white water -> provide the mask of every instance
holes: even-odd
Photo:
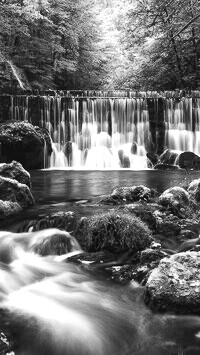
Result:
[[[141,99],[120,99],[116,100],[99,98],[82,100],[82,106],[80,109],[80,103],[77,99],[72,99],[72,108],[68,109],[68,113],[61,107],[61,101],[57,98],[50,98],[46,107],[43,119],[47,127],[51,126],[52,138],[56,143],[51,161],[50,167],[65,167],[70,166],[74,168],[84,167],[87,169],[117,168],[124,167],[123,162],[124,158],[120,161],[118,152],[122,150],[126,160],[128,160],[129,167],[138,169],[135,164],[139,160],[142,168],[147,168],[147,163],[145,146],[151,139],[149,131],[148,116],[145,100]],[[70,159],[66,159],[64,152],[65,145],[68,139],[70,139],[71,147]],[[52,120],[50,116],[50,105],[56,106],[56,119]],[[131,146],[134,141],[137,147],[136,155],[131,153]],[[66,115],[69,114],[69,125],[67,128]],[[113,129],[110,135],[110,130],[109,123]],[[55,130],[55,120],[58,127]]]
[[[34,245],[49,242],[55,235],[70,240],[73,251],[81,252],[77,242],[66,232],[53,229],[38,232],[17,234],[6,232],[0,232],[0,306],[6,313],[6,323],[1,322],[1,331],[7,330],[13,335],[14,349],[18,355],[62,355],[67,354],[74,355],[92,355],[129,354],[133,346],[143,350],[144,336],[148,342],[148,319],[149,311],[140,305],[137,295],[141,288],[137,285],[123,288],[116,285],[111,287],[108,282],[98,281],[75,265],[59,262],[71,255],[71,253],[62,257],[57,257],[50,255],[46,257],[42,257],[31,252]],[[138,305],[138,309],[131,309],[132,302],[129,293],[135,289],[132,295]],[[147,324],[143,322],[146,315]]]

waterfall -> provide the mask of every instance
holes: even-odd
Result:
[[[26,95],[10,96],[10,112],[9,116],[11,119],[24,120],[48,129],[53,143],[53,151],[50,162],[50,168],[95,169],[109,169],[130,168],[136,170],[151,167],[145,154],[152,151],[159,154],[166,148],[181,151],[189,150],[200,155],[200,98],[199,92],[195,91],[189,94],[183,94],[179,92],[167,92],[160,94],[156,92],[137,93],[133,91],[98,91],[66,91],[61,93],[46,92],[40,95]]]
[[[114,169],[123,168],[144,169],[148,167],[147,163],[146,152],[148,147],[151,143],[151,134],[149,128],[149,120],[148,116],[147,103],[145,98],[106,98],[102,97],[90,98],[71,98],[55,96],[44,96],[40,98],[40,117],[37,123],[49,130],[53,144],[53,151],[50,166],[52,168],[61,168],[68,167],[77,169],[81,168],[90,169]],[[30,111],[34,110],[32,101],[33,97],[31,96],[24,98],[22,97],[12,99],[11,115],[13,119],[24,120],[28,120],[34,124]]]
[[[13,73],[13,74],[17,81],[19,85],[22,90],[25,90],[25,87],[18,74],[16,68],[12,63],[12,62],[7,60],[7,62],[9,65]]]

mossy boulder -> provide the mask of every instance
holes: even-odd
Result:
[[[50,155],[52,151],[51,143],[49,135],[47,130],[37,127],[35,127],[31,124],[27,122],[9,121],[0,125],[0,144],[1,148],[0,157],[0,162],[10,163],[15,160],[21,163],[25,169],[39,169],[44,167],[44,151],[48,155]]]
[[[118,187],[113,190],[110,196],[111,196],[112,199],[121,200],[129,202],[132,202],[142,200],[148,200],[152,194],[151,189],[147,188],[146,186],[140,185],[139,186],[123,187]]]
[[[9,164],[4,163],[0,164],[0,176],[9,178],[14,179],[23,184],[25,184],[30,188],[31,183],[30,182],[30,175],[23,167],[19,162],[13,161]]]
[[[147,281],[145,293],[145,302],[154,310],[163,312],[164,311],[173,312],[183,314],[200,314],[200,275],[199,271],[200,265],[200,252],[183,252],[161,260],[157,268],[153,270]]]
[[[0,220],[4,219],[10,216],[10,215],[14,215],[23,210],[19,203],[10,201],[4,201],[0,200]]]
[[[156,219],[154,215],[154,212],[155,208],[153,205],[146,203],[142,202],[138,202],[140,203],[129,204],[125,206],[125,210],[134,214],[138,217],[145,223],[146,223],[151,230],[154,230],[156,227]]]
[[[164,206],[178,209],[185,208],[183,207],[188,206],[189,202],[189,195],[187,191],[180,187],[171,187],[163,192],[159,198],[159,202]]]
[[[200,179],[196,179],[194,180],[189,184],[188,188],[188,192],[191,198],[193,198],[196,202],[200,202]]]
[[[31,206],[34,204],[34,200],[30,190],[27,185],[19,183],[17,180],[7,178],[3,177],[0,176],[0,200],[4,201],[17,202],[22,208],[26,208]]]
[[[126,213],[118,211],[113,211],[95,215],[89,218],[84,218],[80,223],[75,235],[84,250],[94,252],[102,250],[107,250],[114,253],[123,253],[128,251],[137,252],[138,250],[142,250],[149,246],[151,242],[151,232],[147,226],[140,219],[133,215]]]

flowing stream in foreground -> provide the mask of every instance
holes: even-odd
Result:
[[[1,223],[0,229],[8,232],[0,232],[0,289],[1,329],[14,344],[14,350],[16,355],[127,355],[194,355],[200,353],[200,316],[177,316],[166,314],[154,314],[143,304],[143,288],[134,282],[125,285],[121,285],[107,280],[101,275],[88,272],[88,265],[80,267],[67,262],[67,255],[63,258],[51,256],[45,257],[38,256],[33,252],[35,244],[44,238],[48,239],[52,233],[60,233],[57,231],[47,230],[39,232],[15,233],[21,221],[33,218],[42,213],[56,212],[61,210],[76,211],[83,215],[95,213],[93,202],[99,195],[109,193],[116,185],[135,185],[142,184],[162,191],[170,186],[181,186],[198,176],[198,171],[187,177],[181,172],[143,171],[139,172],[127,171],[55,171],[35,171],[31,173],[33,192],[37,205],[28,211],[17,217]],[[69,236],[70,251],[80,253],[80,248],[74,238]],[[85,199],[92,202],[86,206],[80,202]]]

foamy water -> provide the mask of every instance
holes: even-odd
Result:
[[[82,267],[66,262],[67,257],[72,254],[81,252],[78,243],[66,232],[55,229],[49,229],[43,231],[31,233],[18,233],[1,232],[0,237],[0,294],[0,305],[2,312],[1,331],[5,332],[10,335],[10,339],[13,343],[13,349],[16,355],[95,355],[108,355],[115,354],[119,355],[134,354],[143,355],[150,354],[154,355],[169,354],[195,354],[194,346],[199,350],[200,317],[179,317],[167,315],[154,315],[144,304],[142,299],[143,288],[133,281],[128,285],[118,285],[93,276]],[[43,257],[33,252],[33,246],[43,244],[58,235],[62,238],[66,237],[70,241],[69,248],[69,254],[61,256],[49,255]],[[187,343],[185,336],[186,331],[189,335]],[[180,340],[176,333],[178,329],[180,333]]]

